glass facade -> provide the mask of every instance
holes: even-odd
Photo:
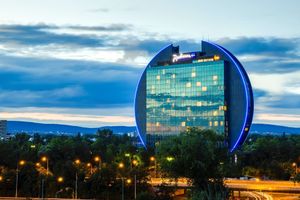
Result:
[[[165,66],[154,66],[147,68],[146,73],[146,130],[147,134],[159,136],[164,136],[176,134],[184,130],[188,127],[197,127],[213,129],[220,133],[224,133],[225,122],[224,91],[224,61],[220,61],[204,62],[199,62],[184,64],[176,64]]]

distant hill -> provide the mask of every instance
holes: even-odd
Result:
[[[269,134],[280,134],[284,133],[289,134],[300,134],[300,128],[289,127],[285,126],[274,125],[268,124],[253,124],[251,127],[250,132],[252,133]]]
[[[48,134],[67,134],[71,135],[79,133],[88,134],[94,134],[96,133],[98,129],[111,129],[114,133],[119,134],[127,133],[132,132],[136,130],[134,126],[107,126],[96,128],[89,128],[77,126],[58,124],[47,124],[31,122],[17,121],[8,121],[7,124],[8,132],[13,134],[16,133],[23,132],[31,134],[35,133]]]
[[[135,132],[136,130],[135,126],[107,126],[96,128],[89,128],[69,125],[55,124],[47,124],[31,122],[17,121],[8,121],[8,132],[14,134],[14,133],[23,132],[31,134],[33,133],[50,134],[68,134],[73,135],[78,133],[89,134],[95,134],[98,129],[111,129],[114,133],[119,134],[127,133],[131,132]],[[250,133],[267,134],[281,134],[284,132],[287,134],[300,134],[300,128],[295,128],[283,126],[267,124],[253,124],[251,127]]]

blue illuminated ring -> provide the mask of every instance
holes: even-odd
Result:
[[[140,84],[141,81],[144,74],[151,63],[160,53],[169,47],[173,45],[171,44],[168,45],[160,50],[151,60],[148,64],[146,68],[143,71],[140,77],[135,91],[134,106],[134,110],[135,116],[137,116],[136,105],[136,101],[139,88]],[[137,117],[135,117],[135,123],[138,136],[144,147],[146,148],[146,146],[145,142],[142,137],[141,135],[141,131],[138,129],[140,128],[137,123]]]
[[[229,57],[234,64],[240,75],[242,79],[243,85],[245,90],[246,98],[246,112],[245,117],[242,128],[237,141],[236,141],[234,145],[230,151],[230,152],[234,151],[237,146],[239,143],[246,127],[247,120],[248,116],[249,97],[248,90],[244,76],[239,66],[236,62],[234,58],[228,53],[227,52],[224,48],[218,45],[211,42],[206,42],[214,46],[219,49]]]

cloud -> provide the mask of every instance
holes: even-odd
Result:
[[[179,45],[182,52],[200,50],[201,43],[197,39],[179,38],[154,33],[144,32],[129,24],[113,24],[105,26],[90,26],[68,25],[60,26],[45,24],[23,25],[0,25],[0,79],[2,80],[0,88],[0,103],[3,107],[24,109],[26,107],[37,107],[43,109],[49,108],[54,109],[97,109],[104,108],[111,109],[132,107],[136,84],[143,69],[153,56],[161,49],[171,43]],[[286,114],[290,112],[300,112],[297,108],[300,107],[300,84],[299,80],[300,74],[300,38],[240,37],[238,38],[223,38],[216,41],[237,56],[248,72],[254,89],[256,116],[255,120],[263,121],[262,114]],[[90,115],[79,111],[78,115]],[[41,109],[37,111],[31,113],[41,113]],[[289,120],[282,120],[283,124]],[[130,111],[131,118],[134,113]],[[110,116],[108,113],[102,116]]]
[[[236,54],[248,54],[259,55],[263,54],[264,55],[273,55],[282,56],[291,55],[295,54],[295,50],[299,50],[300,40],[300,38],[264,38],[256,37],[252,38],[246,37],[241,37],[234,39],[228,38],[224,38],[217,41],[229,49]]]
[[[296,94],[300,95],[300,90],[298,86],[300,85],[300,79],[299,81],[300,73],[300,67],[299,70],[291,73],[286,73],[282,74],[272,73],[266,74],[252,73],[250,76],[254,88],[256,88],[274,94],[280,94],[284,95],[289,94]]]
[[[110,11],[108,8],[95,8],[97,9],[92,9],[88,10],[88,12],[101,13],[106,13]]]
[[[99,116],[89,115],[71,114],[64,114],[58,113],[54,114],[50,113],[39,113],[31,112],[27,113],[19,112],[11,113],[13,112],[0,112],[0,116],[5,119],[10,120],[30,121],[43,122],[52,123],[75,124],[79,124],[77,125],[85,124],[88,126],[92,126],[97,127],[103,125],[131,125],[135,122],[133,117],[119,116]]]
[[[47,107],[21,107],[17,108],[9,107],[0,107],[0,118],[5,119],[21,121],[32,121],[36,122],[49,123],[70,124],[91,127],[96,127],[108,125],[134,125],[133,111],[132,107],[124,107],[90,108],[59,108],[55,107],[51,108]]]
[[[256,115],[256,118],[259,120],[267,121],[272,122],[276,121],[278,122],[282,122],[282,121],[298,123],[300,122],[300,115],[296,115],[282,114],[275,114],[263,113],[265,114],[260,114]]]
[[[136,86],[139,76],[143,69],[140,69],[126,65],[73,60],[45,59],[0,56],[0,78],[2,81],[0,88],[1,93],[0,104],[2,106],[22,107],[27,106],[54,107],[102,107],[125,106],[132,105]],[[59,91],[62,96],[57,98]],[[72,96],[66,94],[74,92]],[[10,96],[14,96],[13,100]]]
[[[216,41],[221,44],[236,55],[250,73],[254,72],[257,73],[262,73],[266,74],[271,73],[276,73],[280,74],[293,72],[299,70],[300,62],[300,37],[290,38],[261,38],[257,37],[251,38],[245,37],[235,38],[237,39],[224,38]]]

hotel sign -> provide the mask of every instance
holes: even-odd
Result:
[[[184,60],[188,60],[196,57],[196,54],[194,53],[191,53],[187,54],[178,54],[180,55],[174,54],[173,57],[172,61],[173,63],[176,62]]]

